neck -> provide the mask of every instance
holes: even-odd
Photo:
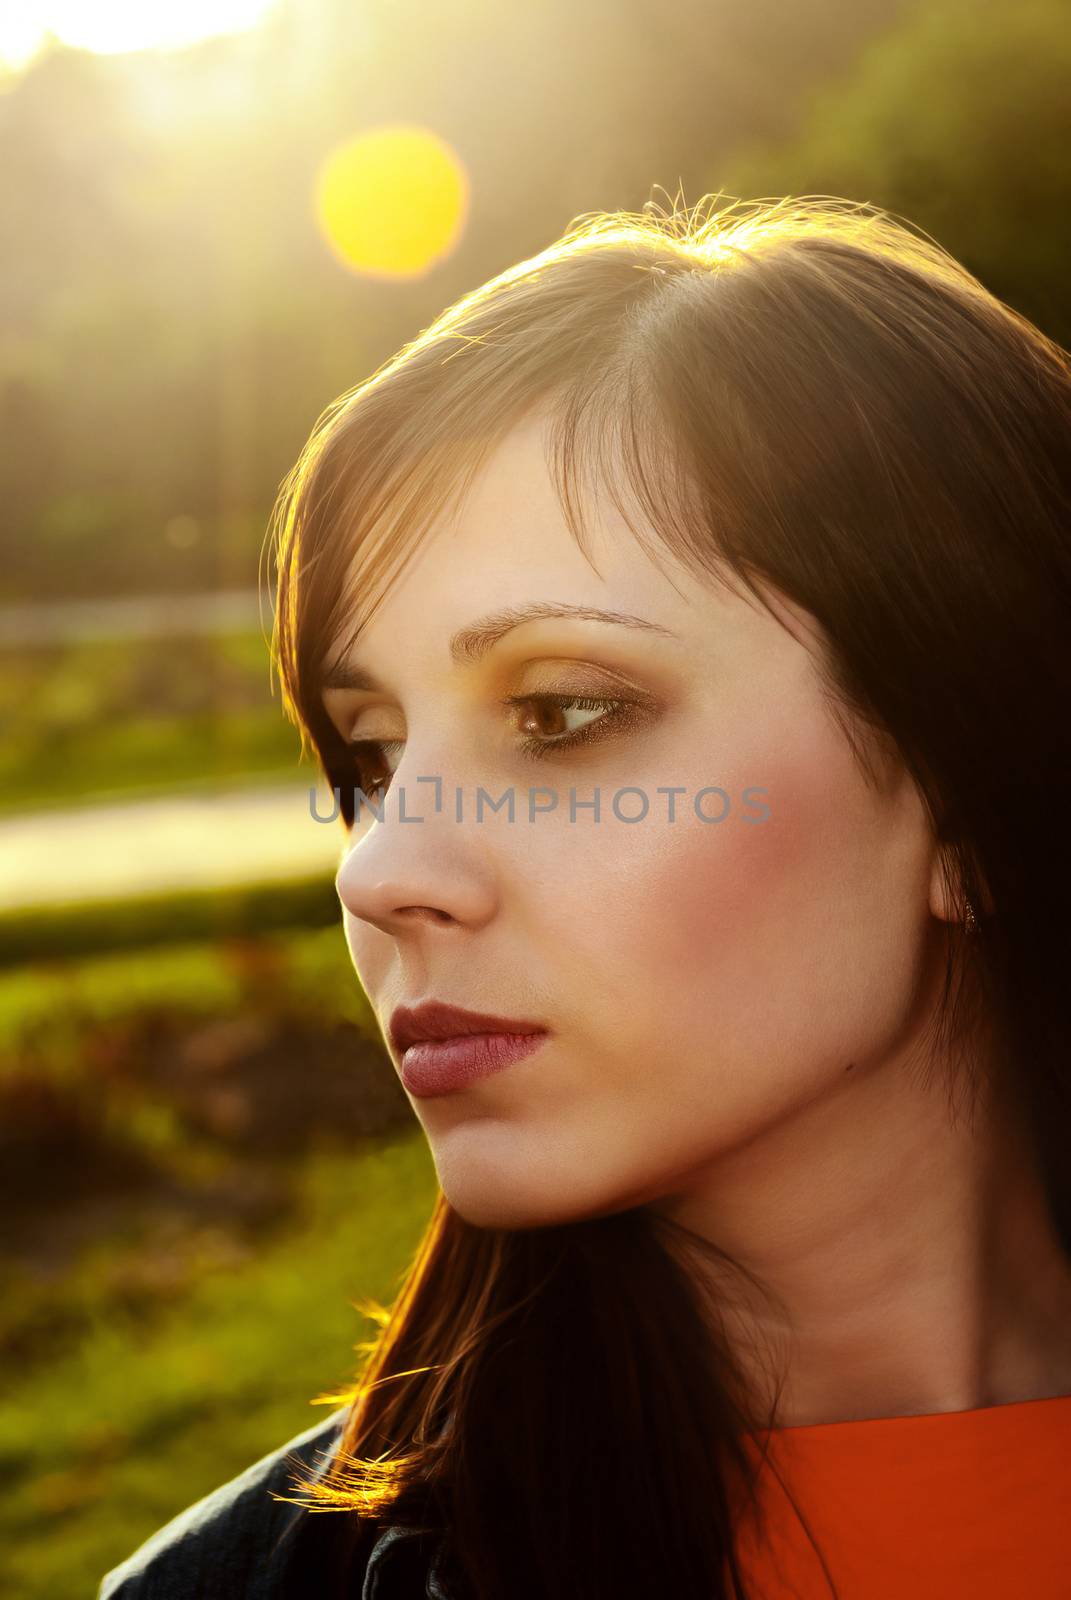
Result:
[[[1022,1120],[994,1094],[976,1096],[970,1108],[950,1106],[949,1090],[936,1073],[926,1085],[897,1061],[850,1078],[741,1149],[716,1160],[660,1209],[753,1274],[765,1292],[721,1266],[690,1257],[714,1289],[724,1336],[762,1411],[780,1426],[961,1410],[1071,1394],[1071,1264],[1060,1246]]]

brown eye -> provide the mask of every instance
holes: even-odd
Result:
[[[536,758],[576,748],[609,737],[615,728],[627,728],[644,719],[648,709],[641,703],[628,700],[549,693],[508,697],[502,704],[518,711],[516,725],[522,752]]]
[[[347,742],[346,749],[350,758],[350,769],[346,780],[355,784],[365,795],[374,798],[387,790],[393,778],[394,766],[403,748],[403,741],[354,740]]]
[[[512,700],[521,713],[517,720],[518,731],[523,734],[557,741],[568,738],[606,715],[619,702],[580,697],[551,696],[547,695]]]

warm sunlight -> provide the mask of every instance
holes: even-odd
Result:
[[[375,128],[336,148],[325,160],[317,180],[315,201],[318,223],[336,255],[352,270],[380,278],[409,278],[421,275],[453,247],[466,217],[469,184],[465,167],[452,148],[428,128],[399,124]]]
[[[20,0],[20,4],[0,6],[0,60],[17,67],[26,64],[36,53],[49,31],[69,46],[107,53],[186,45],[206,37],[239,31],[257,24],[271,8],[275,0],[158,0],[149,6],[142,0],[55,0]]]

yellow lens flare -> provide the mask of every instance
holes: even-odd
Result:
[[[469,184],[465,167],[451,147],[431,130],[415,125],[396,124],[378,127],[360,135],[333,150],[323,162],[316,180],[315,205],[318,224],[335,255],[351,270],[374,277],[392,279],[420,277],[454,248],[468,212]]]

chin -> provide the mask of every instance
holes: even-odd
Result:
[[[563,1203],[560,1195],[555,1201],[544,1195],[529,1195],[516,1185],[478,1185],[467,1180],[446,1181],[440,1176],[440,1185],[447,1201],[455,1212],[474,1227],[515,1231],[555,1226],[579,1220],[586,1213]]]
[[[473,1227],[520,1230],[567,1225],[624,1209],[640,1198],[617,1183],[597,1180],[590,1159],[581,1162],[577,1171],[569,1171],[569,1164],[547,1159],[545,1144],[539,1153],[511,1151],[511,1158],[505,1160],[482,1140],[444,1139],[431,1145],[439,1184],[450,1207]]]

